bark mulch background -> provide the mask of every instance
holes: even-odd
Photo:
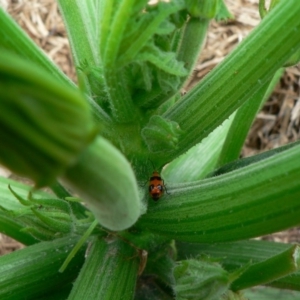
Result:
[[[248,156],[280,146],[299,139],[300,113],[299,84],[300,71],[298,66],[287,69],[273,93],[257,117],[250,131],[240,156]],[[69,77],[76,81],[74,68],[70,54],[68,41],[65,30],[56,2],[52,0],[0,0],[0,6],[5,8],[28,34]],[[225,0],[236,20],[225,23],[211,22],[207,40],[192,77],[186,88],[187,90],[218,64],[260,21],[258,13],[258,0]],[[298,227],[289,230],[264,237],[262,238],[285,242],[295,242],[300,241]],[[5,236],[0,234],[0,255],[19,249],[22,245]],[[11,177],[11,173],[5,170],[0,169],[0,175]]]

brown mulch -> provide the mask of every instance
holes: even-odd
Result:
[[[249,156],[299,139],[300,113],[299,86],[300,70],[298,66],[286,70],[274,92],[257,117],[250,131],[242,152],[242,156]],[[28,34],[47,54],[50,58],[54,60],[69,77],[76,81],[74,68],[63,22],[57,8],[57,3],[53,0],[33,0],[29,1],[17,0],[0,0],[0,6],[7,7],[8,11],[19,24]],[[193,76],[187,88],[188,89],[198,81],[222,60],[260,21],[258,13],[258,0],[225,0],[228,6],[235,17],[234,21],[219,23],[211,22],[206,44],[201,54]],[[285,242],[294,242],[299,241],[299,230],[295,228],[288,231],[271,235],[265,238]],[[19,248],[20,244],[0,234],[0,255]],[[4,176],[10,176],[10,172],[6,172]],[[5,171],[0,169],[0,173]]]
[[[18,249],[20,249],[24,247],[22,244],[17,242],[9,237],[6,236],[2,234],[0,234],[0,256],[14,251]]]
[[[69,45],[63,21],[58,11],[58,6],[55,0],[33,0],[29,1],[17,0],[10,0],[8,7],[8,12],[35,42],[38,46],[44,50],[47,54],[70,78],[75,79],[75,71],[72,62]]]

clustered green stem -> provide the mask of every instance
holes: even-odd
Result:
[[[239,159],[241,149],[252,122],[281,75],[283,66],[298,62],[300,45],[300,5],[298,0],[283,1],[273,0],[267,12],[264,0],[258,4],[263,21],[229,55],[186,95],[180,95],[193,70],[205,41],[210,19],[231,18],[223,0],[204,1],[176,0],[149,5],[147,0],[58,1],[60,11],[65,22],[77,75],[79,88],[59,70],[4,11],[0,8],[0,162],[13,171],[34,180],[36,187],[49,185],[55,195],[0,177],[0,231],[25,244],[27,248],[0,257],[0,299],[20,299],[26,295],[27,299],[170,299],[230,299],[244,299],[239,290],[259,285],[300,290],[298,246],[244,240],[299,225],[299,209],[300,145],[296,142],[249,158]],[[161,191],[159,202],[152,201],[148,188],[149,183],[155,191]],[[147,183],[154,170],[157,174]]]

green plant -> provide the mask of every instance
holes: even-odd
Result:
[[[240,290],[258,285],[267,285],[300,291],[299,246],[244,240],[285,229],[299,224],[299,206],[300,145],[296,143],[246,159],[238,159],[245,136],[257,112],[274,87],[286,63],[300,51],[300,5],[298,0],[276,1],[257,28],[217,67],[182,98],[179,91],[191,72],[201,49],[210,18],[223,18],[229,15],[223,1],[176,0],[149,6],[146,0],[100,1],[58,1],[68,32],[79,84],[79,89],[42,53],[4,11],[0,9],[0,162],[15,172],[35,180],[35,189],[4,178],[0,179],[0,231],[29,246],[0,258],[0,299],[173,299],[175,294],[178,299],[245,299]],[[145,185],[154,168],[161,172],[169,192],[156,203],[150,199]],[[37,190],[41,186],[49,186],[55,194]],[[69,189],[80,198],[71,197]]]

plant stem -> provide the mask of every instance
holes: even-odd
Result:
[[[166,163],[183,153],[193,146],[198,143],[218,126],[234,112],[239,107],[244,103],[266,82],[270,79],[273,75],[300,46],[300,20],[299,16],[300,12],[300,6],[298,0],[292,0],[290,1],[281,1],[264,19],[234,51],[220,64],[212,71],[193,89],[185,96],[169,109],[163,116],[178,123],[181,129],[185,132],[179,141],[178,148],[170,153],[162,154]],[[284,19],[284,24],[280,21]]]

